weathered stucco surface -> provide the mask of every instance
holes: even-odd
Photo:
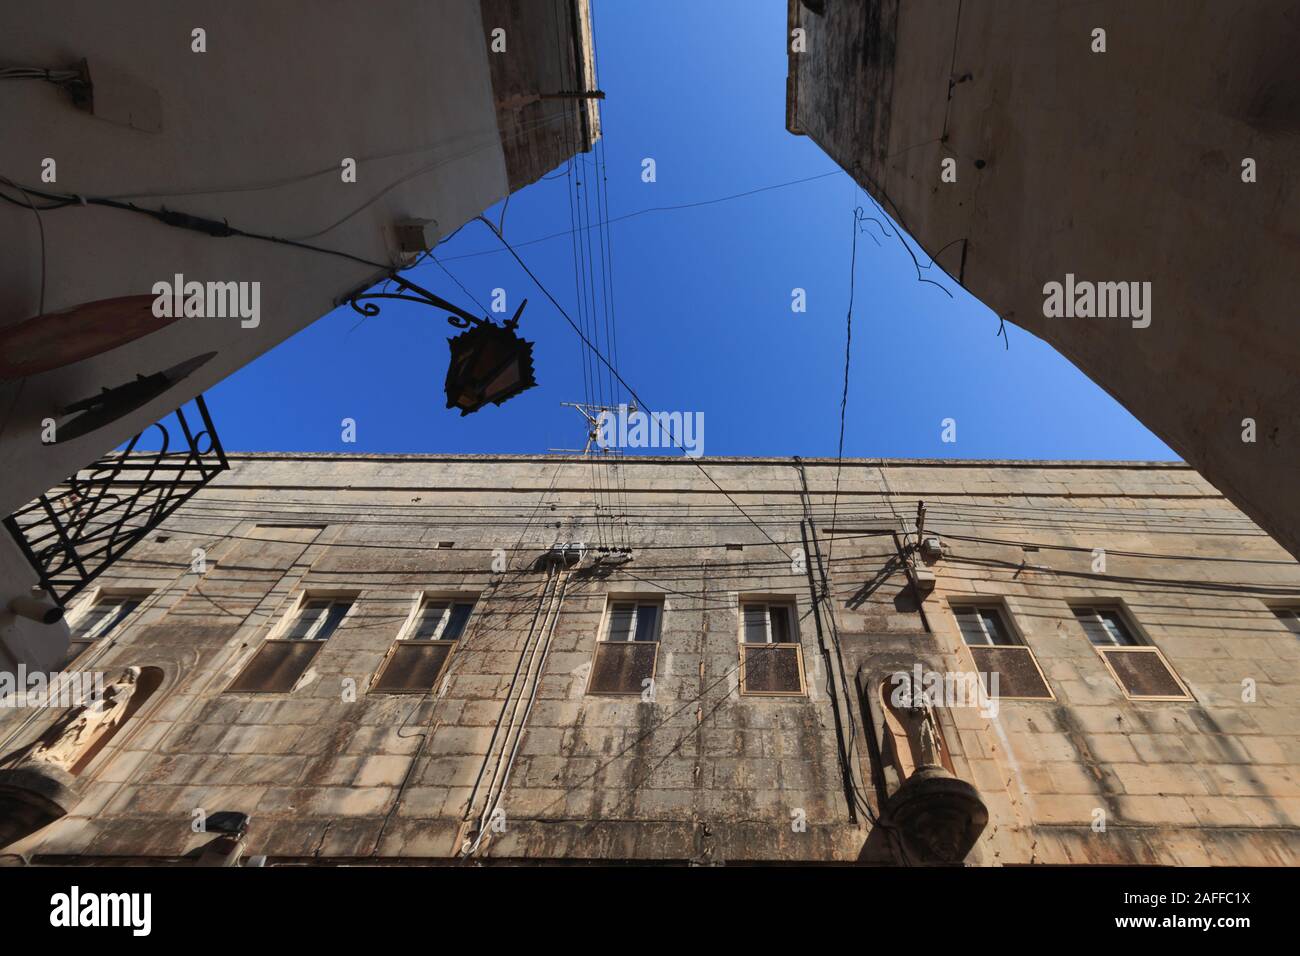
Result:
[[[0,515],[13,512],[339,305],[348,294],[415,260],[398,245],[395,223],[408,218],[435,220],[442,237],[591,144],[596,123],[580,135],[575,101],[535,99],[589,79],[575,76],[575,47],[591,52],[586,0],[400,0],[377,7],[334,0],[261,4],[254,11],[219,5],[137,0],[129,17],[116,6],[76,0],[61,5],[21,3],[0,35],[0,62],[61,69],[86,58],[92,72],[121,71],[156,94],[163,120],[157,133],[128,128],[75,108],[69,96],[48,82],[6,82],[0,93],[0,175],[31,188],[132,201],[144,209],[166,208],[361,258],[364,262],[280,244],[169,227],[149,217],[100,206],[76,206],[35,214],[21,204],[0,203],[0,327],[103,299],[150,294],[158,282],[253,283],[261,307],[256,322],[235,317],[189,317],[109,350],[28,376],[0,381]],[[80,437],[49,443],[47,422],[68,405],[207,353],[211,359],[155,398]],[[3,610],[37,581],[7,535],[0,539],[0,660],[28,653],[29,623]],[[193,52],[191,30],[206,30],[207,52]],[[507,31],[507,49],[493,53],[491,30]],[[355,179],[343,177],[343,160],[355,160]],[[42,179],[52,161],[54,180]]]

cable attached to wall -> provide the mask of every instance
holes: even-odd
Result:
[[[805,549],[805,567],[815,624],[827,672],[826,690],[831,702],[836,732],[838,753],[852,822],[857,823],[855,806],[859,808],[870,824],[876,825],[878,818],[865,794],[859,788],[853,771],[852,756],[857,736],[857,727],[852,714],[851,703],[855,698],[848,684],[843,654],[826,567],[822,561],[812,510],[805,466],[801,457],[793,456],[799,472],[802,490],[800,496],[804,514],[800,527]],[[840,686],[850,730],[846,739],[841,717],[839,698],[834,685],[835,672],[830,655],[833,648],[838,668]],[[830,641],[828,646],[821,616],[823,603],[827,605]],[[814,559],[821,579],[821,589],[819,593],[811,565]]]
[[[0,79],[11,80],[33,79],[47,81],[75,95],[79,95],[79,88],[85,85],[85,76],[81,70],[73,69],[52,70],[45,68],[12,66],[10,67],[0,67]]]
[[[380,262],[342,251],[282,237],[249,231],[229,224],[228,220],[217,220],[163,207],[152,209],[105,197],[49,192],[21,185],[0,175],[0,182],[25,194],[30,194],[49,201],[41,210],[54,210],[77,206],[94,206],[130,212],[149,217],[166,225],[200,233],[215,238],[239,237],[283,245],[343,258],[380,269],[391,271],[396,268],[393,264]],[[0,197],[14,204],[25,205],[1,193]]]

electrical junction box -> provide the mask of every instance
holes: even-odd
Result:
[[[98,62],[93,65],[82,59],[79,66],[83,79],[71,87],[75,105],[97,117],[116,124],[147,132],[156,133],[162,130],[162,114],[161,99],[157,90],[131,76]]]
[[[562,542],[554,545],[540,556],[537,563],[539,567],[554,566],[564,568],[572,567],[580,563],[586,555],[586,548],[582,543]]]
[[[439,236],[437,220],[412,218],[395,221],[394,227],[397,244],[401,252],[409,254],[418,254],[432,249],[438,244]]]
[[[933,562],[939,560],[943,555],[943,549],[941,539],[937,536],[926,536],[922,541],[920,547],[920,552],[924,560],[928,562]]]

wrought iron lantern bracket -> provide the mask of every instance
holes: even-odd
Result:
[[[362,316],[372,317],[380,313],[380,307],[373,299],[392,299],[413,302],[448,312],[447,322],[457,328],[467,329],[473,326],[496,325],[489,317],[480,318],[433,293],[409,281],[394,273],[385,281],[395,283],[401,291],[397,292],[368,292],[369,286],[348,295],[345,301]],[[523,310],[528,301],[524,298],[512,318],[503,323],[504,328],[511,330],[517,328]]]

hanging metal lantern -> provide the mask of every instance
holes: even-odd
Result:
[[[488,323],[479,324],[448,340],[452,355],[445,382],[448,408],[459,408],[463,417],[490,402],[498,405],[536,384],[532,359],[533,344],[524,340],[515,334],[516,323],[512,321],[503,327]]]
[[[472,314],[394,274],[390,279],[405,291],[398,293],[357,293],[348,298],[351,306],[362,315],[371,316],[378,314],[380,307],[372,302],[358,304],[360,300],[388,298],[417,302],[447,311],[449,324],[467,331],[448,339],[451,353],[445,384],[448,408],[458,408],[463,416],[478,410],[488,403],[499,405],[514,396],[536,385],[532,357],[533,344],[519,337],[515,331],[527,300],[523,300],[513,317],[501,325]]]

